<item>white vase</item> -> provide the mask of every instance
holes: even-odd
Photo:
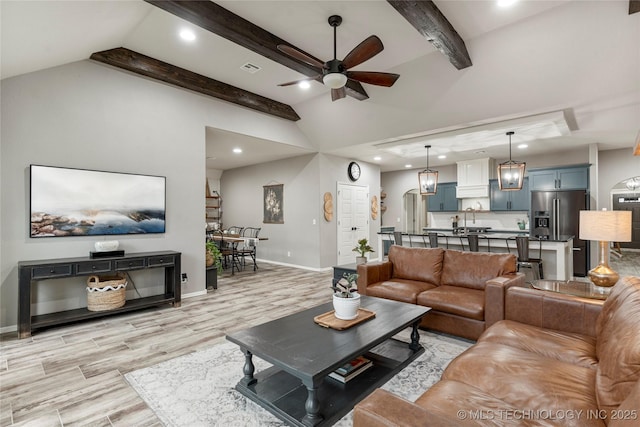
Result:
[[[357,256],[356,259],[356,265],[365,264],[367,263],[367,259],[368,258],[364,257]]]
[[[350,298],[346,298],[340,297],[334,294],[333,297],[333,304],[335,312],[334,314],[336,318],[343,320],[352,320],[356,318],[358,313],[357,313],[360,306],[360,295],[357,293],[352,293]]]

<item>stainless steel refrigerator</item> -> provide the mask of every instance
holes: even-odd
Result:
[[[574,276],[586,277],[589,264],[589,241],[579,240],[579,210],[589,210],[589,198],[587,192],[583,190],[573,190],[569,191],[531,191],[531,209],[530,234],[535,237],[553,240],[560,240],[573,235],[573,264]]]

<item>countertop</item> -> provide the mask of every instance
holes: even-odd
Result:
[[[493,229],[484,233],[469,233],[472,234],[476,234],[494,240],[503,240],[510,237],[523,236],[529,236],[529,231],[511,230],[495,230]],[[452,228],[424,228],[425,233],[424,234],[416,233],[408,233],[402,232],[402,235],[423,236],[427,232],[436,232],[442,234],[447,237],[457,238],[466,236],[463,234],[454,233]],[[543,240],[543,242],[567,242],[575,237],[572,235],[560,235],[556,238],[551,238]],[[380,232],[377,234],[392,234],[388,232]]]

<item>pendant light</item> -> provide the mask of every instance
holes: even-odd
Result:
[[[510,131],[505,134],[509,137],[509,161],[504,162],[499,164],[497,171],[498,171],[498,177],[499,187],[501,191],[514,191],[521,190],[523,186],[523,180],[526,166],[525,162],[512,161],[511,150],[511,137],[516,132]]]
[[[426,151],[426,162],[427,166],[425,170],[424,170],[418,174],[419,178],[419,187],[421,195],[432,195],[436,194],[437,189],[438,177],[438,171],[430,170],[429,167],[429,150],[431,147],[431,145],[425,145]]]

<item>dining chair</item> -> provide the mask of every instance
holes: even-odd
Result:
[[[243,227],[237,226],[231,226],[226,230],[227,234],[242,236]]]
[[[253,227],[246,227],[243,231],[242,237],[245,239],[242,245],[237,250],[237,256],[242,259],[242,264],[243,268],[246,264],[245,260],[249,256],[253,262],[253,271],[256,271],[258,267],[256,261],[256,255],[258,239],[261,228]]]

